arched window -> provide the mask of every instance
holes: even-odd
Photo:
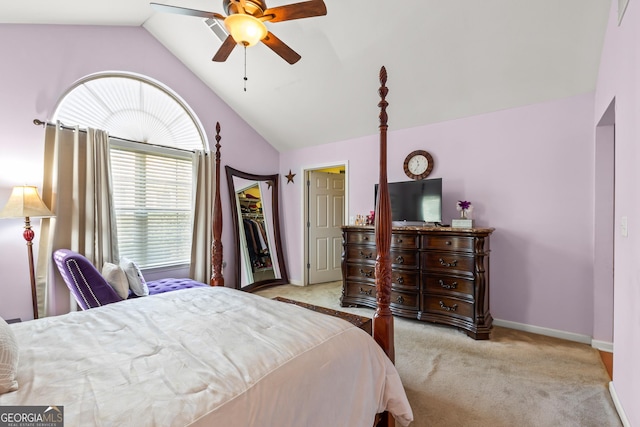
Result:
[[[150,144],[191,150],[195,149],[208,150],[206,135],[200,122],[185,102],[175,93],[168,88],[149,78],[132,73],[114,72],[107,72],[89,75],[74,83],[61,98],[52,118],[66,124],[107,130],[111,135],[116,137]]]
[[[108,131],[111,137],[111,163],[113,182],[113,198],[116,214],[120,255],[132,259],[142,268],[184,265],[190,262],[192,219],[193,181],[192,150],[208,150],[208,143],[202,125],[189,107],[177,94],[154,80],[136,74],[117,72],[106,72],[90,75],[76,82],[61,96],[52,118],[66,125],[78,125],[83,128],[91,127]]]

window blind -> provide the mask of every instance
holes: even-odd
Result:
[[[136,148],[113,145],[110,151],[113,183],[113,199],[117,224],[118,243],[120,254],[134,261],[142,268],[149,268],[173,265],[186,264],[190,262],[192,231],[192,162],[190,153],[170,153],[152,148],[147,149],[141,144],[136,144]]]

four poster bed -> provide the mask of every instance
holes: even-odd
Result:
[[[386,72],[383,66],[380,73],[380,186],[376,228],[378,255],[376,266],[378,304],[373,323],[373,340],[366,332],[341,319],[223,286],[222,265],[220,182],[220,125],[216,126],[216,173],[212,286],[189,289],[119,302],[79,312],[10,325],[0,321],[0,339],[4,335],[3,347],[14,335],[19,359],[14,367],[16,384],[9,381],[0,392],[0,406],[19,405],[63,407],[65,426],[371,426],[378,421],[380,425],[409,425],[413,416],[398,374],[394,366],[393,319],[389,308],[391,268],[389,253],[391,231],[390,206],[386,189]],[[10,371],[12,366],[5,364],[0,370]]]

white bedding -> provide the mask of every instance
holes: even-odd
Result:
[[[389,410],[401,426],[412,421],[412,413],[395,367],[369,335],[345,321],[299,307],[228,288],[208,287],[183,290],[130,300],[67,315],[30,321],[11,325],[19,344],[18,390],[0,396],[0,405],[64,405],[65,426],[241,426],[278,427],[319,426],[371,427],[376,413]]]

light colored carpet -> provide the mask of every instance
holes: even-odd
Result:
[[[622,426],[608,391],[609,377],[597,351],[588,345],[495,326],[490,340],[476,341],[454,328],[395,317],[395,338],[396,364],[414,413],[413,427],[427,426],[520,427],[570,426],[589,427]],[[341,281],[305,287],[286,285],[261,290],[256,293],[270,298],[280,296],[371,317],[374,309],[341,307],[339,301],[341,293]]]

